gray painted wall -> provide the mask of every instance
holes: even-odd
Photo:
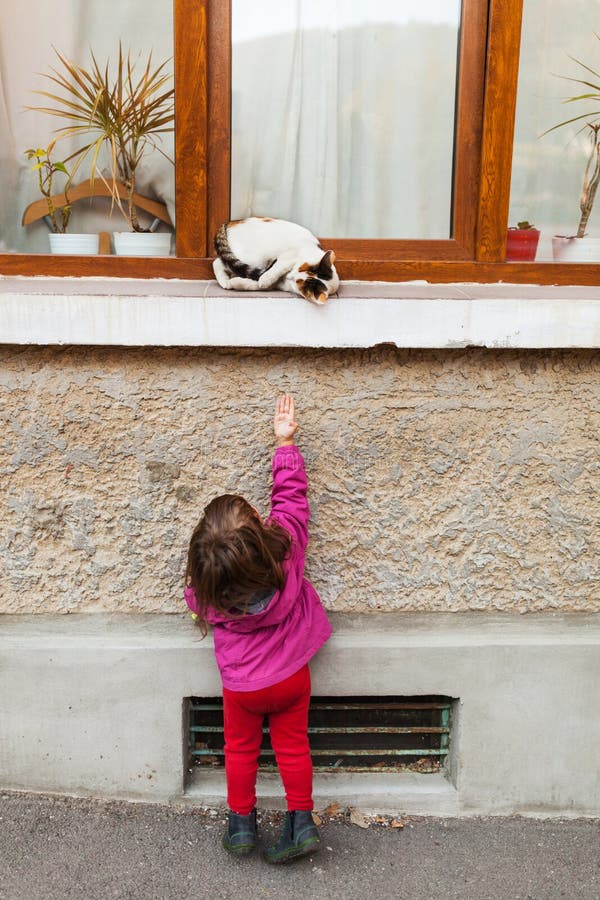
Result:
[[[312,662],[313,694],[443,694],[459,700],[452,736],[450,765],[445,775],[323,776],[315,781],[315,802],[320,809],[332,800],[379,811],[448,815],[497,814],[600,815],[600,720],[596,714],[600,676],[600,624],[599,617],[579,614],[485,615],[474,613],[442,614],[387,613],[376,617],[333,614],[334,636]],[[0,665],[3,675],[0,709],[3,788],[156,801],[179,801],[206,804],[224,800],[224,774],[198,776],[186,795],[182,699],[193,695],[219,696],[220,684],[210,640],[199,641],[199,633],[188,616],[135,615],[57,616],[0,616]],[[270,805],[283,794],[276,778],[261,782],[262,804]]]

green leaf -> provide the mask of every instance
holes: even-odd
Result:
[[[574,57],[569,54],[567,54],[570,59],[579,65],[584,69],[589,72],[596,77],[600,78],[600,73],[599,73],[585,64],[581,61]]]

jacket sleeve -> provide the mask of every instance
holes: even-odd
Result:
[[[271,502],[271,516],[288,530],[301,549],[305,550],[308,540],[308,526],[310,511],[307,496],[307,480],[304,462],[301,452],[296,445],[279,447],[275,452],[272,465],[273,479]]]

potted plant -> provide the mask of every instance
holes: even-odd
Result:
[[[74,175],[78,167],[77,161],[70,173],[66,166],[68,159],[64,161],[53,160],[51,155],[56,142],[52,141],[47,148],[31,148],[26,151],[27,160],[35,160],[33,170],[37,173],[39,190],[43,198],[42,210],[36,215],[34,211],[31,215],[31,222],[43,215],[51,230],[49,237],[50,249],[53,254],[85,255],[93,255],[98,253],[99,245],[99,238],[97,234],[71,234],[67,233],[71,212],[71,200],[69,195]],[[57,194],[55,188],[55,176],[58,174],[66,177],[61,194]],[[24,216],[24,225],[28,223]],[[57,203],[58,196],[62,202]]]
[[[540,235],[540,231],[527,221],[519,221],[516,227],[509,227],[507,234],[506,261],[534,261],[536,254]]]
[[[86,69],[74,63],[56,51],[61,67],[47,76],[63,93],[36,92],[52,100],[54,106],[35,109],[67,120],[69,124],[58,129],[56,140],[84,137],[84,142],[76,152],[78,164],[89,155],[91,181],[98,177],[109,187],[113,202],[122,213],[130,228],[130,232],[116,233],[115,238],[116,251],[120,253],[121,234],[127,243],[125,255],[169,255],[171,234],[154,233],[141,226],[135,199],[137,175],[142,161],[149,150],[156,150],[172,163],[160,147],[161,135],[173,131],[174,113],[174,89],[169,84],[171,77],[165,70],[168,60],[153,69],[151,52],[139,71],[129,51],[125,57],[120,44],[116,75],[112,75],[108,62],[102,70],[92,52],[90,67]],[[103,146],[108,150],[109,172],[106,177],[99,168],[99,156]],[[132,236],[135,244],[140,243],[142,247],[130,246]]]
[[[558,235],[553,237],[553,255],[556,260],[579,262],[584,261],[593,262],[600,261],[600,238],[589,237],[586,232],[590,215],[595,201],[597,189],[600,182],[600,110],[592,110],[562,121],[548,130],[545,134],[578,122],[583,122],[582,130],[587,131],[589,144],[579,204],[580,208],[580,218],[576,234],[568,236]],[[582,78],[560,77],[581,86],[585,91],[565,99],[563,103],[574,103],[600,101],[600,74],[576,58],[569,57],[588,74]],[[598,81],[591,81],[590,76]]]

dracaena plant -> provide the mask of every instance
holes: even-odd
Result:
[[[576,237],[580,238],[584,237],[589,219],[595,200],[600,178],[600,106],[565,120],[550,128],[543,134],[547,134],[572,124],[583,122],[582,130],[587,131],[589,142],[589,150],[586,162],[580,199],[580,209],[581,215],[577,231]],[[574,57],[570,57],[586,74],[579,78],[564,76],[558,76],[565,80],[579,85],[584,91],[567,98],[563,102],[568,104],[585,102],[590,103],[600,103],[600,73]],[[595,36],[600,40],[600,35]]]
[[[154,68],[151,53],[140,67],[139,60],[132,60],[130,50],[125,55],[120,44],[115,75],[108,62],[102,68],[92,53],[88,69],[71,61],[55,49],[60,65],[45,76],[52,84],[52,90],[34,92],[52,101],[52,106],[30,108],[64,119],[69,123],[56,130],[56,139],[81,138],[83,142],[68,159],[77,158],[77,168],[85,157],[90,159],[90,179],[99,177],[109,185],[113,200],[123,213],[133,231],[144,231],[140,224],[134,198],[137,176],[142,159],[148,150],[156,150],[172,163],[160,146],[162,135],[173,131],[174,115],[172,77],[166,69],[169,59]],[[99,156],[103,147],[107,148],[110,162],[110,175],[107,181],[99,166]],[[118,187],[119,181],[125,186],[125,196],[121,197]]]

